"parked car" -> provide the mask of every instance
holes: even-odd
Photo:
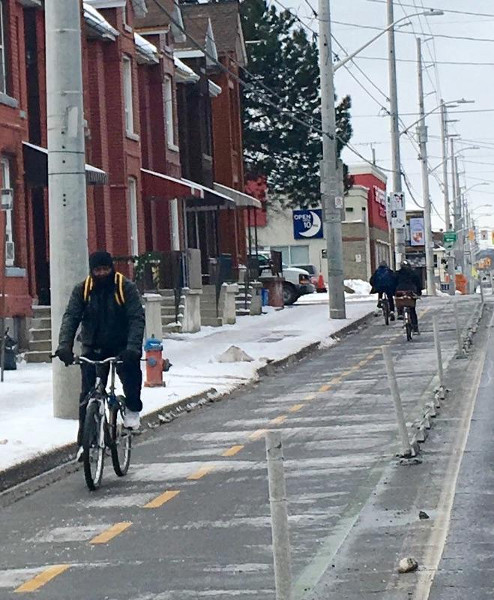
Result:
[[[326,284],[324,287],[318,287],[319,270],[317,269],[315,265],[311,264],[298,264],[290,266],[298,268],[305,270],[309,273],[311,282],[315,287],[317,292],[327,292]]]
[[[315,285],[311,282],[310,275],[307,270],[282,264],[284,281],[283,284],[283,299],[285,305],[291,305],[295,303],[300,296],[315,292]],[[259,253],[257,257],[259,261],[259,280],[271,276],[271,260],[270,253],[264,251]]]

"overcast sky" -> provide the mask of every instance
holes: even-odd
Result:
[[[465,104],[449,111],[449,118],[459,122],[450,124],[450,132],[461,134],[456,147],[480,146],[479,150],[467,150],[460,155],[461,184],[468,187],[484,182],[490,184],[476,187],[467,194],[478,226],[494,227],[494,4],[491,0],[405,0],[395,2],[395,20],[431,8],[443,10],[444,16],[412,17],[408,26],[398,29],[396,36],[399,111],[406,126],[418,119],[416,36],[423,39],[423,58],[427,68],[424,73],[426,112],[438,106],[441,98],[448,102],[462,98],[475,100],[475,104]],[[338,96],[350,94],[353,102],[352,119],[354,134],[351,144],[369,160],[372,156],[371,145],[375,148],[377,164],[385,169],[391,168],[389,118],[383,115],[382,106],[388,106],[387,38],[385,35],[356,58],[357,67],[349,63],[349,70],[341,69],[336,73],[335,84]],[[334,35],[347,52],[352,52],[374,36],[378,31],[367,27],[386,28],[386,0],[330,0]],[[406,136],[402,136],[401,150],[402,162],[416,200],[422,205],[422,187],[417,150]],[[426,119],[429,130],[429,163],[432,169],[441,162],[440,117],[438,110]],[[305,24],[317,31],[318,21],[311,13],[308,3],[317,11],[317,0],[286,0],[285,4],[300,16]],[[444,216],[442,191],[432,176],[430,180],[432,201],[440,215]],[[349,164],[362,161],[349,151],[345,151],[344,159]],[[444,228],[444,222],[433,211],[433,228]],[[408,210],[416,207],[405,187]],[[334,50],[344,57],[344,52],[334,43]],[[452,64],[447,63],[489,63],[488,65]],[[365,78],[358,68],[362,69],[374,85]],[[442,168],[435,171],[442,177]]]

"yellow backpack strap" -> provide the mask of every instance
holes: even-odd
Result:
[[[125,302],[124,291],[123,287],[124,285],[124,276],[120,273],[116,272],[115,275],[115,300],[119,306],[123,306]]]
[[[91,276],[88,276],[85,281],[84,284],[83,298],[84,302],[88,302],[90,293],[93,287],[93,281]]]

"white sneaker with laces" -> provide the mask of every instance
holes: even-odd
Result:
[[[126,408],[124,415],[124,422],[123,424],[125,428],[136,430],[140,427],[140,416],[139,412],[132,411]]]

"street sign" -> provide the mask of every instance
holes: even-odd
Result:
[[[457,236],[456,232],[452,231],[448,232],[445,232],[443,237],[444,241],[444,245],[446,249],[450,249],[453,247],[457,240]]]
[[[13,204],[13,189],[4,188],[0,190],[0,210],[5,211],[12,210]]]

